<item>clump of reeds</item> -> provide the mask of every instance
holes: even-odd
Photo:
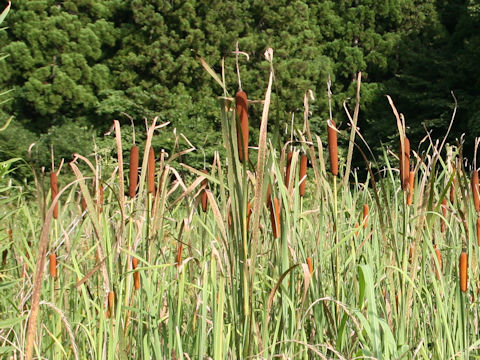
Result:
[[[248,102],[246,93],[240,89],[235,96],[236,110],[239,120],[239,125],[240,131],[237,131],[238,153],[240,161],[248,161],[248,144],[249,140],[248,121]]]
[[[56,278],[57,276],[57,263],[56,254],[52,252],[50,255],[50,261],[49,265],[50,270],[50,274],[52,278]]]
[[[129,195],[132,199],[135,195],[137,186],[138,178],[139,156],[139,150],[137,146],[134,144],[131,148],[130,154],[129,173]]]
[[[405,135],[403,143],[404,147],[402,151],[402,144],[400,144],[400,176],[402,189],[405,191],[409,188],[409,181],[410,175],[409,177],[410,167],[410,143],[407,137]]]
[[[328,142],[330,162],[330,167],[331,173],[335,176],[339,175],[338,174],[338,153],[337,134],[335,122],[332,119],[328,121],[332,123],[328,125],[328,131],[327,129],[328,137]]]
[[[460,284],[460,288],[462,292],[466,292],[467,290],[468,270],[468,256],[466,252],[466,248],[463,248],[459,259],[459,272]]]
[[[147,173],[147,189],[149,193],[154,194],[155,192],[155,156],[154,152],[153,147],[150,147],[148,156]]]
[[[302,198],[305,194],[306,184],[307,162],[307,156],[303,153],[300,159],[300,171],[299,175],[301,181],[299,189],[299,194]]]

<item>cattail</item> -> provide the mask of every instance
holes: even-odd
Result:
[[[407,205],[412,205],[413,199],[414,185],[415,175],[414,171],[409,171],[409,183],[407,199]]]
[[[338,154],[337,135],[335,122],[331,118],[331,126],[328,126],[328,143],[329,149],[330,163],[331,171],[334,176],[338,176]]]
[[[236,110],[240,123],[240,131],[237,130],[237,136],[238,148],[239,160],[244,162],[244,159],[248,161],[248,145],[249,139],[248,116],[248,107],[247,96],[245,92],[240,90],[235,94]]]
[[[290,171],[292,158],[293,154],[292,152],[288,152],[287,159],[286,169],[285,174],[285,185],[287,189],[289,187],[290,175]]]
[[[102,184],[100,184],[99,187],[99,212],[101,213],[103,210],[104,192],[104,188]]]
[[[410,159],[410,143],[407,137],[404,137],[404,148],[402,153],[401,144],[400,145],[400,173],[401,185],[403,190],[407,190],[409,185],[409,171],[410,165],[409,167]]]
[[[57,174],[53,171],[50,174],[51,195],[52,202],[57,195],[58,193],[58,191]],[[53,216],[56,220],[58,217],[58,200],[54,207],[53,214]]]
[[[280,219],[280,209],[279,200],[275,197],[270,204],[270,214],[272,226],[273,236],[275,238],[279,238],[281,234]]]
[[[311,257],[307,257],[307,259],[306,259],[308,267],[310,274],[311,276],[313,273],[313,264],[312,259]]]
[[[476,225],[477,241],[478,245],[480,246],[480,218],[477,218]]]
[[[107,318],[109,318],[113,315],[115,296],[114,291],[109,291],[108,296],[108,309],[106,315]]]
[[[133,273],[134,281],[134,286],[135,290],[139,290],[140,286],[140,275],[138,271],[136,271]],[[138,259],[134,257],[132,259],[132,269],[135,271],[138,265]]]
[[[202,180],[202,184],[205,188],[202,190],[201,197],[201,204],[202,210],[205,214],[206,210],[207,212],[208,198],[206,190],[208,189],[208,180],[205,178],[206,179]],[[200,170],[205,174],[208,174],[208,172],[206,169],[202,169],[204,170]]]
[[[250,218],[252,213],[251,202],[248,202],[247,205],[247,230],[249,230]]]
[[[479,187],[479,181],[478,172],[474,169],[472,176],[471,184],[473,196],[474,206],[477,213],[480,209]]]
[[[86,207],[87,209],[87,204],[84,196],[82,194],[81,199],[81,206],[82,212],[85,211]]]
[[[455,188],[456,182],[455,178],[453,178],[450,189],[450,201],[453,205],[454,202],[455,196]]]
[[[368,225],[369,209],[369,208],[368,204],[364,204],[363,207],[363,225],[364,229],[366,229]]]
[[[441,219],[441,231],[442,233],[445,232],[446,228],[446,226],[444,218],[446,217],[447,213],[447,200],[445,197],[442,201],[442,207],[441,205],[442,210],[442,214],[443,216]]]
[[[358,237],[359,231],[358,232],[359,224],[358,223],[359,222],[355,223],[355,230],[356,228],[355,232],[355,236]]]
[[[464,247],[460,255],[459,263],[460,283],[460,288],[462,292],[466,292],[467,290],[467,280],[468,260],[468,256]]]
[[[131,148],[130,154],[129,177],[129,195],[132,199],[135,195],[137,186],[138,178],[139,156],[139,150],[137,146],[133,145]]]
[[[303,197],[305,194],[306,181],[307,161],[307,156],[304,154],[303,154],[300,159],[300,173],[299,175],[301,180],[299,191],[300,196]]]
[[[178,247],[177,253],[176,260],[177,267],[179,267],[181,263],[183,247],[183,245],[181,242]]]
[[[155,157],[153,147],[150,147],[149,151],[147,169],[147,182],[148,192],[154,195],[155,191]]]
[[[56,278],[57,276],[57,270],[56,265],[57,267],[57,262],[55,253],[51,253],[50,256],[50,274],[52,278]]]
[[[435,271],[437,279],[440,280],[440,275],[442,271],[442,258],[440,250],[439,250],[435,244],[433,245],[434,249],[435,255],[437,259],[439,267],[439,269],[438,271],[435,265]]]

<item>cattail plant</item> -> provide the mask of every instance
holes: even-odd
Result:
[[[132,269],[136,271],[133,273],[134,281],[134,286],[135,290],[139,290],[140,288],[140,275],[138,271],[136,269],[138,265],[138,259],[135,257],[133,257],[132,260]]]
[[[459,270],[460,284],[460,288],[462,292],[466,292],[467,290],[467,280],[468,274],[467,276],[468,266],[468,256],[466,252],[466,248],[464,246],[460,255],[459,262]]]
[[[270,211],[270,215],[272,227],[273,235],[274,238],[279,238],[281,234],[281,229],[280,224],[281,226],[280,217],[280,206],[278,198],[274,198],[271,202],[269,202]]]
[[[129,195],[132,199],[135,195],[137,186],[138,178],[139,156],[139,150],[137,146],[133,145],[131,148],[130,154],[129,175]]]
[[[414,184],[415,176],[415,172],[412,170],[410,170],[409,173],[409,183],[407,199],[407,205],[412,205],[413,200]]]
[[[446,226],[444,218],[446,217],[447,213],[447,200],[445,197],[442,201],[442,205],[441,206],[442,210],[442,214],[443,216],[441,219],[441,231],[442,233],[445,232],[446,228]]]
[[[339,175],[338,174],[338,154],[337,135],[335,122],[332,119],[328,121],[332,123],[328,125],[328,144],[329,148],[330,166],[331,173],[335,176]]]
[[[402,188],[404,191],[408,189],[409,185],[410,159],[410,143],[407,137],[405,135],[403,143],[404,147],[403,151],[402,152],[402,147],[400,143],[400,159],[399,157],[400,165],[400,174],[401,184]]]
[[[247,96],[244,91],[240,90],[235,94],[236,112],[238,114],[239,122],[239,127],[240,131],[237,130],[238,153],[240,161],[248,161],[248,145],[249,139],[248,116],[248,105]]]
[[[100,184],[99,187],[99,213],[102,213],[103,209],[104,193],[104,188],[102,184]]]
[[[57,276],[57,262],[55,253],[52,252],[50,255],[50,264],[49,262],[50,268],[50,274],[52,278],[56,278]]]
[[[307,257],[307,259],[306,260],[310,275],[314,274],[313,273],[313,262],[311,257]]]
[[[363,225],[364,229],[366,229],[368,225],[369,210],[369,206],[368,204],[364,204],[363,207]]]
[[[57,175],[55,171],[52,171],[50,174],[50,182],[51,192],[51,196],[52,202],[58,193],[58,186],[57,179]],[[58,200],[54,207],[53,214],[53,216],[56,220],[58,217]]]
[[[110,318],[113,314],[115,298],[115,295],[114,291],[109,291],[108,296],[108,307],[106,315],[106,318]]]
[[[179,243],[179,247],[178,245],[176,260],[177,268],[180,267],[180,266],[182,259],[183,244],[181,243]]]
[[[305,194],[306,182],[307,162],[307,156],[303,153],[300,159],[300,172],[299,174],[301,181],[299,189],[299,193],[302,198]]]
[[[202,211],[205,213],[207,211],[208,199],[206,190],[208,189],[208,180],[205,178],[206,179],[202,180],[202,184],[204,187],[201,194],[201,203]],[[200,170],[205,174],[208,174],[208,172],[206,169],[202,169],[204,170]]]
[[[290,175],[291,164],[293,153],[294,152],[288,152],[287,159],[285,175],[285,185],[287,189],[289,187]]]
[[[450,201],[453,205],[455,197],[455,192],[456,180],[457,179],[453,178],[450,189]]]
[[[477,214],[480,209],[480,205],[479,188],[479,180],[478,171],[474,170],[472,175],[471,184],[472,189],[473,199],[475,210]]]
[[[433,246],[435,254],[435,256],[438,262],[439,267],[439,271],[436,267],[434,263],[434,265],[436,276],[439,281],[440,279],[440,275],[442,271],[442,256],[440,251],[437,247],[435,243]]]

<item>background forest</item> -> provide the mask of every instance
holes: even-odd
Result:
[[[8,29],[0,33],[1,50],[8,55],[0,61],[0,89],[11,90],[1,108],[1,119],[14,115],[14,120],[5,132],[0,133],[0,160],[26,156],[28,146],[35,141],[34,162],[49,169],[51,144],[57,158],[71,159],[73,152],[89,154],[94,140],[99,149],[110,149],[113,137],[104,136],[116,118],[124,125],[131,124],[126,114],[135,120],[138,141],[142,145],[144,121],[158,115],[161,122],[171,121],[170,129],[183,133],[198,150],[182,160],[196,167],[203,163],[203,148],[208,160],[221,142],[220,124],[217,98],[223,92],[201,66],[197,56],[201,56],[220,73],[221,61],[225,57],[227,83],[232,94],[237,90],[234,49],[237,40],[240,50],[249,54],[249,61],[242,55],[239,60],[243,87],[250,99],[263,99],[268,77],[268,64],[262,61],[265,48],[272,47],[275,51],[275,81],[270,122],[276,126],[277,134],[282,134],[292,119],[302,125],[303,95],[310,88],[316,99],[310,107],[312,131],[325,138],[328,113],[327,80],[331,78],[333,98],[333,115],[340,130],[348,128],[343,103],[350,108],[354,107],[356,73],[362,71],[361,107],[358,125],[370,146],[378,152],[382,145],[397,145],[397,129],[385,95],[391,95],[400,111],[405,114],[408,135],[415,150],[427,127],[438,137],[445,133],[454,108],[453,91],[458,101],[458,110],[450,141],[467,132],[465,154],[470,157],[474,135],[480,131],[480,67],[476,64],[480,54],[480,4],[475,0],[436,0],[234,1],[94,0],[58,1],[16,0],[5,22]],[[155,137],[153,147],[173,151],[175,136]],[[259,125],[261,106],[250,106],[251,130],[254,134]],[[252,135],[251,146],[257,143]]]

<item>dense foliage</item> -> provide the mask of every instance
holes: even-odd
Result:
[[[0,137],[0,159],[26,155],[29,144],[36,142],[35,162],[48,168],[50,144],[54,145],[56,156],[70,159],[73,152],[86,153],[91,147],[93,137],[100,148],[112,148],[112,140],[102,136],[110,127],[114,118],[129,125],[127,114],[135,120],[138,140],[142,143],[144,120],[158,115],[161,121],[171,121],[170,127],[184,134],[200,150],[190,154],[189,163],[196,165],[203,161],[202,147],[209,159],[220,140],[218,105],[214,99],[223,93],[201,67],[197,57],[202,55],[220,74],[221,59],[225,58],[227,83],[232,94],[238,89],[233,51],[238,40],[240,50],[249,54],[250,61],[241,55],[239,59],[243,87],[251,99],[262,99],[268,75],[268,65],[261,61],[266,47],[275,49],[275,79],[272,121],[281,131],[296,113],[300,124],[304,92],[310,88],[317,97],[311,108],[313,131],[324,137],[328,113],[327,80],[332,77],[333,111],[341,130],[348,127],[342,104],[346,100],[349,108],[354,109],[355,73],[363,71],[362,103],[359,124],[369,143],[380,149],[379,137],[388,143],[396,138],[396,126],[384,94],[390,94],[405,115],[413,144],[425,134],[424,125],[443,134],[449,123],[454,102],[449,92],[453,90],[460,104],[452,139],[468,129],[471,135],[478,129],[478,66],[480,10],[473,0],[404,0],[274,1],[237,1],[207,2],[190,0],[182,1],[108,0],[92,1],[17,0],[6,21],[10,29],[0,34],[3,51],[10,55],[0,62],[0,89],[13,89],[10,101],[2,105],[1,116],[15,115],[14,123]],[[174,151],[176,136],[154,139],[154,148]],[[251,105],[252,130],[258,128],[261,108]],[[467,145],[474,141],[467,137]]]

